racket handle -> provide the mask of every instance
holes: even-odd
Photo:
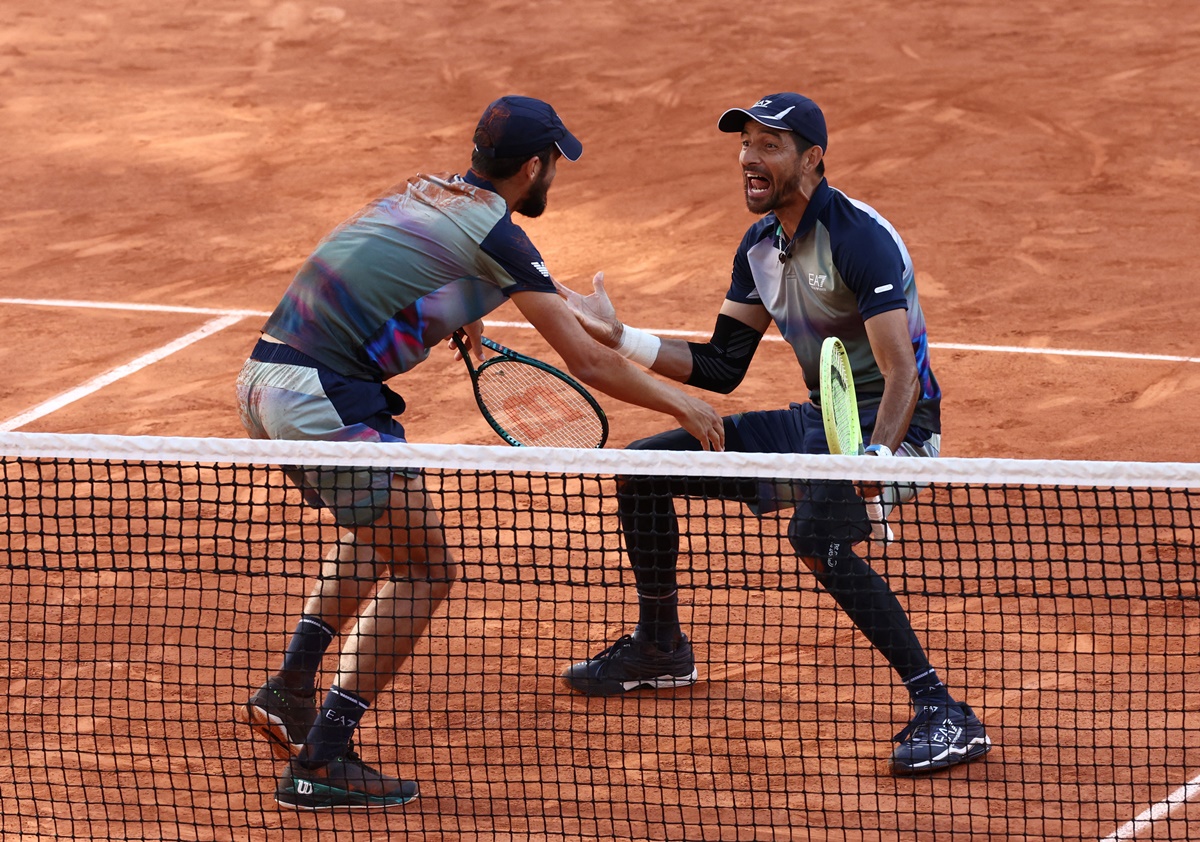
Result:
[[[867,517],[871,525],[872,538],[886,546],[894,541],[894,533],[886,521],[881,497],[877,495],[865,499]]]

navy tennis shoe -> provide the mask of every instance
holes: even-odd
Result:
[[[304,695],[289,690],[273,676],[249,698],[244,705],[236,709],[237,719],[247,725],[258,735],[268,740],[276,757],[281,760],[286,760],[299,753],[317,716],[315,693]]]
[[[968,705],[957,702],[941,705],[921,706],[912,720],[894,739],[899,743],[888,762],[893,772],[898,775],[911,775],[933,772],[976,759],[991,750],[992,743],[979,719]]]
[[[674,651],[668,652],[662,650],[652,643],[626,634],[609,647],[590,659],[574,664],[562,673],[562,680],[573,690],[591,696],[611,696],[642,688],[659,689],[688,686],[696,683],[698,676],[691,647],[685,635]]]

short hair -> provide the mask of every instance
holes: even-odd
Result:
[[[471,167],[475,172],[491,181],[500,181],[513,177],[530,158],[536,157],[541,161],[543,166],[548,166],[556,144],[552,143],[543,149],[531,154],[517,157],[490,157],[480,150],[477,146],[472,154]]]

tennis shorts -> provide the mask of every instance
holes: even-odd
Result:
[[[810,402],[790,404],[788,409],[750,412],[734,415],[731,420],[740,441],[738,449],[744,452],[822,454],[830,453],[820,409]],[[756,514],[774,511],[794,505],[803,495],[802,486],[784,481],[764,481],[760,483],[758,504],[751,507]],[[941,434],[916,426],[911,426],[895,455],[911,457],[937,457],[940,452]],[[882,488],[886,510],[914,498],[920,489],[916,484],[892,483]],[[873,408],[859,410],[864,441],[869,441],[878,410]]]
[[[404,412],[403,399],[384,384],[344,377],[289,346],[259,340],[245,364],[237,380],[237,397],[242,424],[252,438],[315,441],[405,442],[404,428],[393,416]],[[381,469],[322,466],[284,466],[285,476],[299,488],[307,505],[330,510],[336,523],[344,527],[368,525],[379,519],[387,509],[394,475],[413,479],[420,471],[404,468]]]
[[[820,409],[811,403],[792,403],[787,409],[746,412],[725,417],[726,449],[732,452],[767,453],[830,454]],[[783,479],[758,481],[756,493],[737,495],[757,516],[795,506],[804,496],[807,482]],[[940,451],[941,434],[912,425],[895,455],[917,457],[937,457]],[[684,429],[676,429],[631,443],[630,449],[700,450],[700,443]],[[888,484],[883,489],[885,508],[889,509],[914,497],[920,489],[914,484]],[[875,409],[864,409],[859,412],[865,440],[869,438],[877,414]]]

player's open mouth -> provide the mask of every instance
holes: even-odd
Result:
[[[746,189],[748,194],[752,196],[760,196],[766,194],[770,189],[771,184],[769,179],[756,173],[746,172],[745,174]]]

